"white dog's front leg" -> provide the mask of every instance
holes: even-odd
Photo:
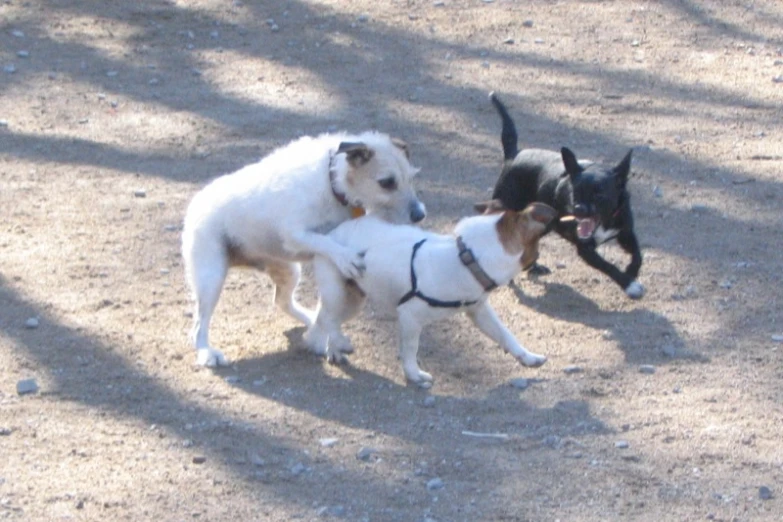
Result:
[[[365,268],[363,256],[357,251],[342,245],[325,235],[307,231],[303,231],[288,238],[285,242],[285,247],[295,253],[306,253],[323,256],[330,260],[338,269],[343,276],[348,279],[358,279],[361,275]]]
[[[468,315],[476,326],[486,335],[501,346],[506,351],[510,353],[525,366],[530,367],[538,367],[544,364],[547,360],[545,356],[530,352],[521,345],[518,342],[511,332],[502,324],[492,308],[485,300],[484,302],[468,309]]]
[[[428,373],[421,370],[418,364],[417,357],[419,346],[419,341],[422,328],[421,324],[415,317],[413,313],[409,309],[398,313],[399,320],[400,352],[404,372],[407,379],[423,388],[430,388],[433,383],[433,377]]]

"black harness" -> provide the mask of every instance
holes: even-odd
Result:
[[[422,300],[432,307],[445,308],[456,308],[476,304],[478,300],[468,301],[443,301],[425,295],[418,290],[417,282],[417,278],[414,267],[414,260],[417,252],[427,238],[418,241],[413,247],[410,264],[411,286],[413,287],[399,300],[398,305],[399,306],[416,297]],[[462,263],[482,286],[487,293],[498,286],[495,282],[480,266],[472,251],[464,243],[461,237],[457,237],[457,244],[459,251],[459,258]]]

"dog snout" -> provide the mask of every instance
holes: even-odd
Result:
[[[576,204],[574,207],[574,215],[578,217],[586,217],[591,215],[589,205],[585,204]]]
[[[411,204],[410,209],[410,219],[412,223],[417,223],[423,220],[426,216],[426,209],[423,203],[416,201]]]

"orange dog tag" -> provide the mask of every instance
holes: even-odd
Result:
[[[352,219],[358,218],[363,216],[367,213],[366,212],[364,208],[360,206],[353,206],[350,208],[351,214]]]

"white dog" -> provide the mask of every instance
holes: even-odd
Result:
[[[301,272],[300,263],[318,255],[330,260],[344,278],[357,278],[365,266],[357,249],[339,243],[325,234],[360,211],[375,215],[380,219],[397,223],[413,223],[421,221],[427,215],[412,186],[412,179],[419,170],[410,165],[406,144],[381,133],[366,132],[358,135],[332,134],[302,138],[276,150],[259,162],[217,179],[196,194],[188,207],[184,222],[182,249],[187,279],[196,301],[195,322],[192,334],[199,366],[227,365],[226,357],[208,343],[208,327],[229,267],[244,266],[266,271],[276,285],[274,301],[284,311],[307,326],[311,325],[315,314],[299,305],[293,297]]]
[[[371,215],[344,223],[329,234],[335,241],[363,252],[366,270],[359,278],[349,279],[328,259],[316,256],[314,267],[321,298],[316,321],[305,334],[305,342],[314,353],[326,355],[331,362],[341,362],[352,349],[350,342],[341,330],[341,325],[360,311],[367,294],[374,303],[388,310],[396,309],[399,325],[399,349],[406,378],[424,388],[432,386],[432,376],[420,369],[417,360],[420,333],[427,324],[464,310],[480,330],[528,367],[538,367],[547,360],[544,356],[531,353],[518,343],[511,332],[500,322],[487,300],[490,291],[509,282],[522,268],[532,265],[538,255],[538,240],[556,214],[555,209],[540,203],[534,203],[521,212],[488,208],[486,214],[462,219],[455,228],[455,236],[440,235],[415,227],[388,224]]]

